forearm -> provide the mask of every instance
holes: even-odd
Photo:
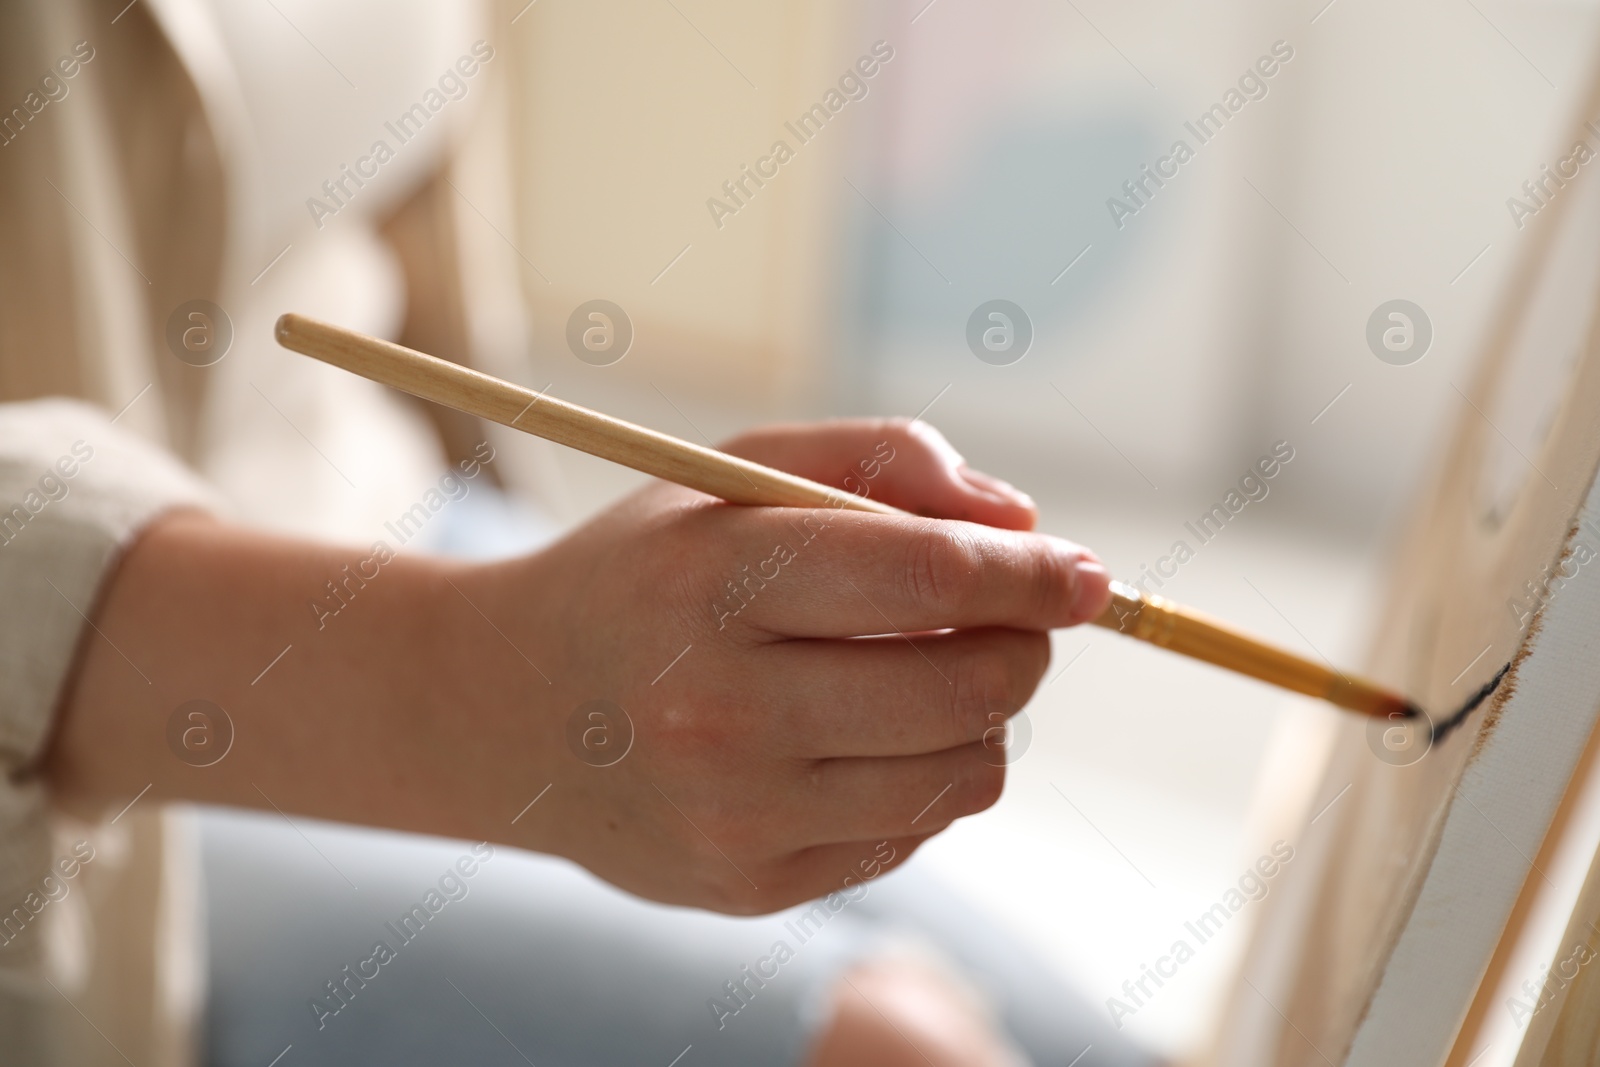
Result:
[[[494,615],[470,567],[407,554],[379,563],[369,553],[263,536],[189,512],[152,523],[109,578],[87,628],[44,769],[60,804],[98,810],[150,788],[150,799],[225,803],[454,836],[500,838],[549,758],[543,738],[548,687],[534,670],[473,671],[483,660],[518,656],[472,603]],[[210,766],[193,766],[170,746],[168,724],[176,708],[195,698],[215,703],[231,718],[235,737],[225,757]]]

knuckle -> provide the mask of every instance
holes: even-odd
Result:
[[[708,572],[707,568],[684,565],[661,572],[658,586],[668,617],[686,620],[692,632],[723,629],[734,622],[739,612],[728,591],[719,587],[719,579]]]
[[[879,435],[899,444],[904,444],[916,439],[916,423],[902,415],[872,419],[869,424],[872,433]]]
[[[798,777],[798,787],[795,792],[805,805],[821,802],[832,791],[838,787],[838,777],[842,766],[833,760],[823,759],[809,759],[800,762],[796,769]]]
[[[1032,606],[1044,617],[1052,617],[1061,615],[1070,604],[1076,584],[1075,561],[1068,553],[1059,551],[1047,543],[1041,543],[1030,547],[1026,555],[1028,561],[1022,578],[1028,584],[1032,594]]]
[[[864,424],[874,437],[886,441],[896,450],[905,450],[908,454],[921,459],[939,462],[947,460],[960,462],[960,456],[940,431],[924,421],[895,416],[870,420]]]
[[[893,420],[895,431],[903,436],[907,442],[922,447],[935,454],[953,453],[954,450],[942,433],[930,424],[920,420],[911,420],[901,417]]]
[[[728,740],[723,716],[703,714],[704,708],[700,703],[675,701],[665,704],[649,717],[641,741],[649,747],[651,757],[681,763],[699,762],[707,754],[725,750]]]
[[[730,582],[737,572],[737,564],[730,564],[728,551],[713,551],[711,546],[728,543],[731,533],[717,515],[698,505],[675,508],[654,517],[639,530],[652,551],[626,559],[613,555],[606,560],[607,568],[637,576],[636,582],[608,583],[613,591],[609,608],[624,612],[645,602],[664,617],[682,621],[693,634],[732,627],[742,605]]]
[[[1017,674],[1007,656],[998,649],[985,649],[964,654],[957,658],[951,681],[951,710],[957,735],[965,741],[979,740],[991,729],[1004,726],[1004,722],[1018,707]]]
[[[914,534],[908,546],[902,570],[902,591],[906,599],[913,603],[942,605],[957,611],[971,603],[977,589],[978,562],[977,554],[970,545],[958,538],[930,526]]]

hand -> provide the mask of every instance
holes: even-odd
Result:
[[[1092,554],[1068,541],[1029,532],[1037,516],[1031,501],[1006,484],[970,470],[938,433],[920,422],[852,420],[760,430],[729,441],[727,451],[937,519],[890,517],[848,510],[740,508],[676,486],[655,482],[535,557],[479,569],[455,580],[548,677],[478,694],[493,737],[527,731],[552,788],[518,823],[513,842],[566,856],[621,887],[653,899],[738,913],[771,911],[871,877],[905,859],[927,837],[998,800],[1006,772],[995,729],[1027,702],[1049,662],[1047,630],[1096,617],[1108,601],[1107,574]],[[623,714],[583,706],[596,700],[612,702]]]
[[[730,451],[936,518],[900,518],[852,511],[733,507],[692,491],[656,482],[536,556],[485,566],[399,552],[358,583],[350,571],[367,552],[270,536],[193,513],[168,514],[145,529],[102,587],[40,769],[57,803],[93,817],[141,797],[229,804],[455,837],[504,841],[566,856],[616,884],[652,899],[743,913],[772,910],[878,875],[952,820],[992,805],[1004,784],[997,728],[1027,701],[1048,663],[1047,629],[1092,619],[1108,602],[1107,574],[1085,549],[1029,531],[1036,512],[1016,490],[971,471],[938,435],[919,422],[848,421],[759,431],[729,442]],[[197,765],[168,736],[174,715],[196,698],[225,711],[234,738],[220,762]],[[597,720],[580,706],[595,699],[615,702],[632,722]],[[336,582],[347,603],[330,622],[315,606]]]

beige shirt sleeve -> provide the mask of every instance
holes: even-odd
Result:
[[[35,924],[45,904],[39,890],[53,860],[43,789],[33,770],[49,737],[52,717],[105,576],[121,551],[142,526],[161,513],[182,506],[214,507],[213,494],[193,475],[158,448],[118,428],[100,409],[74,401],[52,399],[0,405],[0,771],[0,978],[19,977],[38,965],[42,948]],[[141,668],[129,662],[130,675]]]

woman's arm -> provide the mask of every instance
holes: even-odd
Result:
[[[562,855],[645,897],[739,912],[771,910],[860,879],[887,840],[898,863],[930,834],[998,799],[1005,762],[988,742],[1031,694],[1048,663],[1047,629],[1086,621],[1105,607],[1107,575],[1090,554],[1072,544],[1031,532],[1032,504],[1005,485],[969,472],[942,438],[921,424],[864,420],[762,431],[732,443],[729,450],[913,510],[970,521],[905,519],[845,511],[734,507],[657,482],[536,556],[487,565],[322,546],[258,534],[194,513],[172,514],[149,527],[108,581],[85,634],[45,769],[62,801],[105,808],[150,788],[150,799],[190,799],[513,844]],[[168,742],[169,719],[197,698],[224,708],[236,734],[227,755],[211,766],[193,767]]]
[[[47,766],[56,794],[69,805],[101,810],[151,787],[151,796],[268,808],[341,820],[473,838],[504,838],[498,807],[512,802],[534,752],[498,754],[491,774],[473,774],[474,737],[503,726],[481,722],[486,707],[539,704],[531,685],[485,648],[484,635],[506,644],[449,583],[471,586],[470,569],[430,557],[343,549],[261,534],[193,511],[171,513],[146,529],[111,576],[82,640],[75,677],[66,693]],[[190,700],[210,701],[225,710],[235,736],[226,756],[212,766],[194,766],[194,745],[215,744],[227,731],[215,722],[182,753],[168,736],[168,720]],[[503,687],[498,699],[486,701],[482,685],[492,678]]]

